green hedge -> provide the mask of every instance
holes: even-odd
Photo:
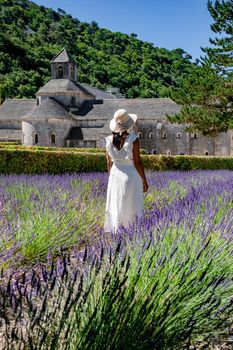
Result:
[[[36,151],[40,150],[45,151],[64,152],[77,152],[82,153],[80,152],[89,153],[105,153],[107,149],[103,148],[81,148],[69,147],[71,148],[65,147],[59,147],[39,146],[23,146],[16,143],[10,142],[0,142],[0,149],[4,149],[21,150],[27,150]],[[140,149],[140,153],[142,154],[146,154],[146,152],[144,149]]]
[[[7,141],[5,142],[0,142],[0,146],[1,148],[5,146],[9,146],[20,145],[20,143],[16,141]]]
[[[64,152],[82,152],[87,153],[85,152],[92,153],[105,153],[107,149],[103,148],[77,148],[69,147],[71,148],[65,147],[58,147],[38,146],[23,146],[18,144],[8,143],[0,143],[0,149],[20,150],[40,151],[45,151]]]
[[[80,172],[105,171],[107,170],[105,154],[101,153],[93,153],[59,152],[41,151],[19,150],[6,150],[0,149],[0,173],[7,174],[18,174],[22,173],[27,174],[42,174],[46,173],[53,174],[60,174],[68,172],[72,173],[75,172]]]
[[[205,170],[226,169],[233,170],[233,158],[231,157],[204,156],[195,156],[179,155],[175,156],[157,155],[142,155],[143,162],[146,169],[157,170],[185,170],[183,171],[191,170]]]
[[[0,173],[7,174],[18,174],[22,173],[27,174],[42,174],[46,173],[53,174],[59,174],[69,172],[100,172],[107,171],[105,153],[77,152],[57,152],[40,150],[12,149],[0,149]],[[154,155],[142,155],[141,157],[145,168],[153,170],[184,170],[207,169],[229,169],[233,170],[233,158],[229,157],[176,156]]]

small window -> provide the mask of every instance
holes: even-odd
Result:
[[[163,139],[167,139],[167,133],[165,132],[163,132],[162,137]]]
[[[75,80],[74,79],[74,66],[72,65],[70,69],[71,77],[71,79]]]
[[[56,138],[55,134],[51,134],[51,143],[54,144],[55,144],[56,140]]]
[[[155,149],[154,148],[151,152],[151,154],[156,154],[157,153]]]
[[[169,150],[167,150],[166,154],[169,155],[171,155],[171,151]]]
[[[139,131],[137,135],[139,139],[142,139],[142,133],[140,132]]]
[[[206,156],[210,154],[209,153],[207,150],[205,153]]]
[[[149,137],[151,139],[155,138],[154,137],[154,133],[150,132]]]
[[[40,104],[42,99],[41,96],[39,96],[36,98],[36,102],[38,106]]]
[[[176,135],[176,139],[181,139],[181,133],[179,131]]]
[[[59,78],[63,78],[64,72],[63,71],[63,67],[61,64],[59,67],[58,65],[57,72],[57,77]]]
[[[34,143],[37,144],[38,144],[38,134],[36,132],[34,135]]]
[[[194,139],[198,139],[199,138],[199,134],[197,133],[191,133],[191,138]]]

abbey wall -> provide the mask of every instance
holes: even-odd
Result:
[[[233,156],[233,134],[231,130],[216,137],[204,137],[198,132],[190,133],[184,125],[173,124],[169,123],[167,116],[177,114],[181,109],[175,102],[168,98],[146,98],[128,99],[100,90],[77,81],[77,67],[75,62],[68,52],[63,48],[51,61],[51,79],[37,91],[35,99],[7,99],[0,107],[0,141],[15,141],[27,146],[40,145],[45,146],[80,147],[85,148],[105,146],[105,137],[110,134],[109,123],[117,109],[122,108],[128,112],[137,114],[138,120],[133,131],[138,134],[142,148],[149,154],[186,155],[204,155]]]

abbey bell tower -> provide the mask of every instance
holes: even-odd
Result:
[[[51,64],[51,78],[54,79],[68,79],[76,82],[77,80],[77,67],[75,62],[71,55],[67,53],[67,52],[64,48],[52,59]]]

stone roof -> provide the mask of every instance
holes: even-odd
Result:
[[[117,99],[117,97],[111,93],[105,91],[91,86],[87,84],[83,83],[81,84],[79,84],[83,87],[88,91],[95,96],[96,99],[100,100],[113,99]]]
[[[73,58],[66,50],[66,49],[63,48],[51,61],[51,62],[55,63],[59,63],[72,62],[76,64],[75,60]]]
[[[101,134],[102,128],[87,127],[85,128],[77,126],[78,127],[72,127],[67,138],[67,140],[96,140],[98,134],[99,136],[100,132]]]
[[[83,140],[88,140],[86,141],[91,140],[89,141],[94,140],[96,140],[98,138],[98,134],[99,135],[103,132],[102,130],[104,129],[100,128],[96,128],[92,127],[84,128],[83,127],[81,128],[83,136]]]
[[[16,120],[22,117],[36,106],[36,99],[6,99],[0,107],[0,120]]]
[[[36,94],[38,96],[42,95],[57,94],[61,94],[68,93],[71,95],[85,95],[89,96],[94,97],[92,93],[87,90],[80,84],[71,80],[67,79],[51,79],[51,80],[47,82],[44,86],[40,88]]]
[[[0,141],[10,141],[8,140],[17,141],[21,141],[22,137],[22,132],[21,130],[11,129],[0,129]]]
[[[52,98],[49,97],[44,100],[43,100],[41,104],[38,105],[24,116],[21,118],[22,120],[41,119],[71,119],[73,120],[72,116],[67,112],[67,110],[56,101]]]
[[[85,115],[81,108],[77,115],[79,115],[78,119],[82,120],[87,119],[110,120],[113,116],[115,111],[121,108],[126,109],[128,113],[135,113],[138,117],[138,121],[142,120],[144,121],[148,120],[159,121],[167,121],[166,115],[174,115],[180,111],[180,106],[173,101],[169,98],[147,98],[143,99],[139,98],[140,99],[118,99],[106,100],[101,104],[93,104],[92,109],[89,109],[87,114]]]

